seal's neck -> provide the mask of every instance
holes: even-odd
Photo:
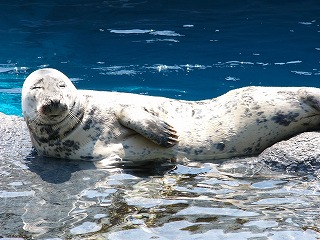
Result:
[[[72,105],[68,113],[64,119],[57,123],[48,124],[48,123],[44,124],[39,121],[34,121],[28,124],[31,133],[34,140],[40,144],[43,143],[50,143],[50,142],[54,144],[61,141],[65,138],[75,129],[81,124],[84,114],[84,97],[80,96],[74,101],[73,107]]]

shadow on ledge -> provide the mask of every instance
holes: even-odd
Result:
[[[69,181],[73,173],[81,171],[99,169],[111,170],[116,168],[121,167],[121,172],[130,174],[139,177],[145,177],[159,175],[157,176],[162,176],[169,171],[175,168],[175,164],[170,164],[164,161],[160,162],[146,162],[145,161],[143,165],[127,164],[111,165],[106,168],[100,168],[96,166],[95,162],[86,161],[82,161],[62,159],[53,158],[38,156],[35,150],[33,148],[31,152],[26,158],[25,163],[30,171],[35,173],[40,176],[41,179],[49,183],[58,184]]]
[[[95,169],[95,165],[91,162],[79,161],[74,161],[62,159],[51,158],[38,156],[35,150],[32,149],[31,153],[26,157],[25,162],[31,172],[33,172],[40,176],[41,179],[49,183],[58,184],[69,181],[73,173],[83,170],[90,170]]]

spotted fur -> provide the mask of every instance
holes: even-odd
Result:
[[[186,101],[157,97],[124,93],[82,90],[77,90],[68,78],[62,73],[54,69],[42,69],[31,73],[25,81],[22,92],[22,105],[24,117],[29,129],[33,144],[39,154],[54,157],[95,161],[108,158],[137,161],[160,159],[171,159],[181,156],[196,160],[209,160],[252,155],[257,154],[266,148],[279,141],[305,131],[319,129],[320,123],[320,90],[315,88],[293,88],[247,87],[233,90],[217,98],[199,101]]]

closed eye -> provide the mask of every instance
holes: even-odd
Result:
[[[43,87],[41,86],[34,86],[30,88],[32,89],[30,90],[39,89],[43,89]]]
[[[61,81],[58,86],[61,88],[65,88],[66,86],[66,84],[62,81]]]

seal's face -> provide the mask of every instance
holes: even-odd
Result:
[[[47,68],[38,70],[30,74],[25,81],[22,90],[22,107],[24,116],[27,121],[34,121],[40,124],[57,124],[67,117],[71,109],[75,105],[77,94],[77,90],[68,78],[62,73],[54,69]]]

